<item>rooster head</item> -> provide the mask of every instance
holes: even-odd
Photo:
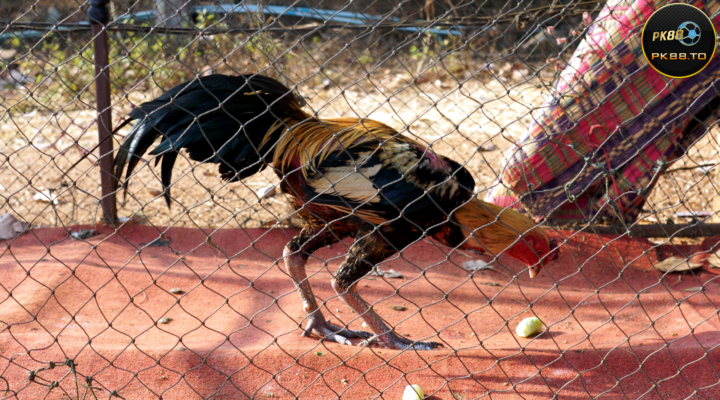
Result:
[[[546,262],[556,260],[558,256],[558,247],[555,239],[550,239],[543,228],[527,217],[516,210],[481,201],[477,199],[473,199],[454,213],[453,218],[458,225],[462,227],[463,242],[461,247],[468,248],[492,254],[499,254],[504,253],[528,265],[530,277],[535,277]],[[451,246],[456,244],[445,239]]]
[[[533,230],[520,237],[516,244],[507,250],[507,254],[529,266],[529,272],[530,278],[534,278],[544,266],[546,262],[556,260],[559,256],[556,239],[548,239],[547,235],[541,230]]]

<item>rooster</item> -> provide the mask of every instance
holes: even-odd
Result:
[[[281,179],[280,190],[287,195],[306,226],[285,247],[283,254],[287,269],[295,284],[308,317],[303,336],[313,333],[340,344],[351,344],[351,338],[381,341],[388,348],[429,350],[443,345],[432,342],[414,342],[397,335],[359,295],[356,283],[382,261],[428,235],[446,246],[475,250],[496,255],[504,252],[527,265],[532,278],[552,255],[555,245],[540,227],[519,212],[477,200],[473,194],[474,180],[467,170],[455,161],[440,155],[382,123],[373,120],[352,118],[320,119],[302,110],[302,102],[290,89],[273,79],[260,75],[223,76],[209,75],[184,83],[133,110],[126,122],[137,120],[119,150],[114,163],[114,175],[120,179],[125,168],[126,184],[142,157],[159,137],[162,141],[149,152],[161,166],[161,179],[167,204],[171,204],[172,169],[180,151],[184,149],[190,159],[198,162],[219,164],[219,175],[227,182],[240,181],[270,166]],[[312,291],[305,272],[308,255],[347,237],[354,237],[354,243],[332,280],[332,286],[342,300],[365,321],[373,333],[352,330],[334,325],[325,320]]]

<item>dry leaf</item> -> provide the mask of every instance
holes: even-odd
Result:
[[[8,213],[6,213],[0,217],[0,239],[11,239],[17,236],[18,234],[23,232],[28,226],[28,224],[17,220],[15,217]]]
[[[490,264],[482,260],[472,260],[474,261],[469,261],[463,262],[463,266],[466,270],[471,271],[476,271],[485,269],[489,269],[488,265]]]
[[[690,262],[686,259],[678,257],[671,257],[655,264],[653,267],[657,270],[664,272],[670,271],[674,272],[678,272],[692,270],[702,267],[702,264],[693,262]]]
[[[402,274],[395,271],[395,270],[391,269],[388,271],[384,271],[378,266],[376,266],[374,270],[370,273],[370,275],[381,276],[385,278],[396,278],[407,279]]]
[[[269,185],[264,187],[257,190],[256,194],[260,200],[266,197],[270,197],[279,194],[279,191],[277,185],[271,184]]]
[[[127,225],[141,225],[145,224],[147,220],[146,220],[145,216],[141,213],[137,213],[129,217],[118,217],[118,221]]]
[[[720,257],[716,254],[712,254],[707,260],[710,266],[716,268],[720,268]]]
[[[397,311],[404,311],[406,309],[404,305],[393,305],[389,307]]]
[[[76,240],[81,240],[86,239],[92,237],[96,235],[96,230],[92,229],[88,230],[82,229],[79,230],[71,233],[71,237]]]
[[[33,199],[38,202],[45,203],[59,204],[58,203],[57,199],[57,195],[52,193],[48,190],[43,190],[45,191],[37,192],[33,197]]]
[[[697,292],[703,290],[703,288],[698,286],[699,287],[691,287],[683,289],[684,291],[689,292]]]
[[[484,152],[489,152],[497,150],[497,146],[492,143],[488,143],[481,145],[478,149],[479,151]]]

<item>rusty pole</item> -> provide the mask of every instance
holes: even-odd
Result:
[[[109,44],[107,31],[105,27],[109,20],[108,0],[90,0],[88,12],[89,21],[92,26],[95,69],[96,104],[98,113],[97,122],[100,158],[99,159],[101,188],[102,192],[101,204],[103,212],[103,221],[112,225],[117,221],[116,194],[117,181],[112,174],[113,154],[113,139],[110,138],[112,130],[109,71],[107,67],[109,62]]]

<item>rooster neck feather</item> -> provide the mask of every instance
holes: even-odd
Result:
[[[355,118],[344,118],[321,120],[310,118],[303,121],[293,120],[283,121],[287,127],[277,142],[273,157],[273,163],[282,170],[288,167],[293,160],[297,159],[302,167],[315,166],[321,163],[332,153],[370,142],[375,142],[379,145],[399,135],[397,131],[386,125],[372,120],[362,120]],[[303,168],[303,175],[307,177],[307,168]]]
[[[515,210],[484,202],[473,198],[471,201],[458,209],[454,214],[454,219],[461,227],[466,246],[493,253],[498,254],[505,250],[521,236],[525,237],[532,236],[539,237],[546,241],[548,240],[542,228],[536,226],[533,221]]]

